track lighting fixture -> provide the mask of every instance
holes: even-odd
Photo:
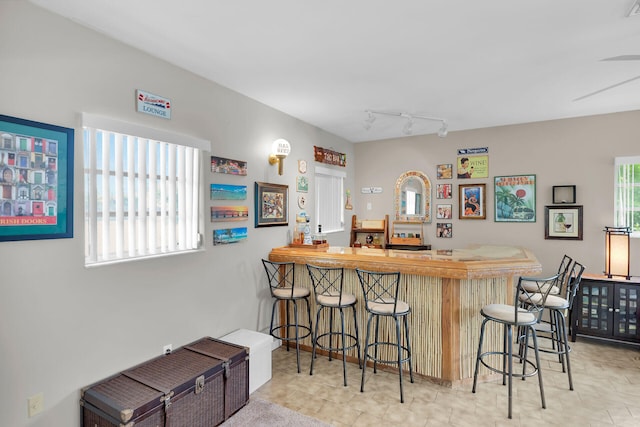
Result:
[[[376,119],[372,112],[368,111],[367,110],[368,115],[367,119],[365,121],[364,128],[367,130],[369,130]]]
[[[441,122],[441,126],[437,132],[438,136],[443,138],[447,136],[448,132],[448,125],[445,119],[411,114],[404,112],[387,112],[370,110],[366,110],[367,116],[365,120],[364,127],[367,131],[371,128],[372,124],[376,119],[376,115],[397,117],[407,119],[402,129],[403,134],[408,135],[413,135],[413,129],[414,119],[420,119],[424,120],[437,121]]]
[[[448,126],[446,122],[446,121],[443,120],[440,128],[438,131],[438,136],[442,138],[446,137],[448,133]]]

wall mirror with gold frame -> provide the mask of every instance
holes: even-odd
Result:
[[[407,171],[397,179],[395,189],[395,218],[397,221],[418,222],[431,222],[431,182],[427,175],[419,171]]]

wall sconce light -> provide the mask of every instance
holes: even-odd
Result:
[[[630,227],[605,227],[605,274],[609,279],[613,276],[623,276],[630,281],[630,269],[629,265],[630,259]]]
[[[290,144],[287,140],[283,139],[278,139],[273,142],[271,149],[271,153],[269,156],[269,162],[271,165],[278,164],[278,174],[283,176],[283,163],[284,159],[288,156],[291,150]]]
[[[366,119],[365,118],[364,129],[369,130],[376,118],[375,115],[392,116],[399,117],[407,120],[402,128],[402,132],[406,135],[412,135],[413,131],[414,119],[418,119],[441,122],[441,126],[436,134],[442,138],[446,137],[448,133],[448,125],[445,119],[411,114],[404,112],[389,112],[367,110],[364,112],[368,115]]]

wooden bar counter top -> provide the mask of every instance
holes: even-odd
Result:
[[[345,268],[344,286],[346,292],[354,294],[357,298],[358,322],[360,337],[363,345],[367,319],[363,304],[362,291],[354,268],[378,271],[400,271],[402,275],[402,285],[399,298],[407,302],[412,310],[409,322],[414,372],[441,384],[455,387],[472,382],[481,321],[480,308],[489,303],[513,303],[514,280],[519,276],[537,276],[543,269],[532,252],[520,247],[483,245],[474,245],[464,249],[414,251],[340,247],[317,248],[283,247],[273,248],[269,255],[270,261],[285,262],[294,262],[302,267],[296,269],[296,284],[311,289],[311,282],[304,264]],[[484,341],[497,351],[502,345],[502,330],[488,328]],[[395,339],[395,330],[389,321],[389,325],[380,325],[382,335]],[[482,367],[479,379],[492,377],[491,372]],[[306,350],[311,350],[311,340],[306,338],[301,347]],[[354,348],[348,356],[348,360],[357,362],[357,355]],[[312,297],[312,316],[315,317],[315,304]],[[354,332],[352,321],[347,327],[350,332]],[[320,326],[328,331],[328,323]]]

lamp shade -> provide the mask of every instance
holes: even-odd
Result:
[[[283,158],[289,155],[291,148],[290,143],[286,140],[281,138],[274,141],[272,147],[271,154],[272,154],[280,158]]]
[[[604,273],[610,278],[613,276],[623,276],[630,280],[629,266],[630,258],[630,227],[605,227],[605,269]]]

